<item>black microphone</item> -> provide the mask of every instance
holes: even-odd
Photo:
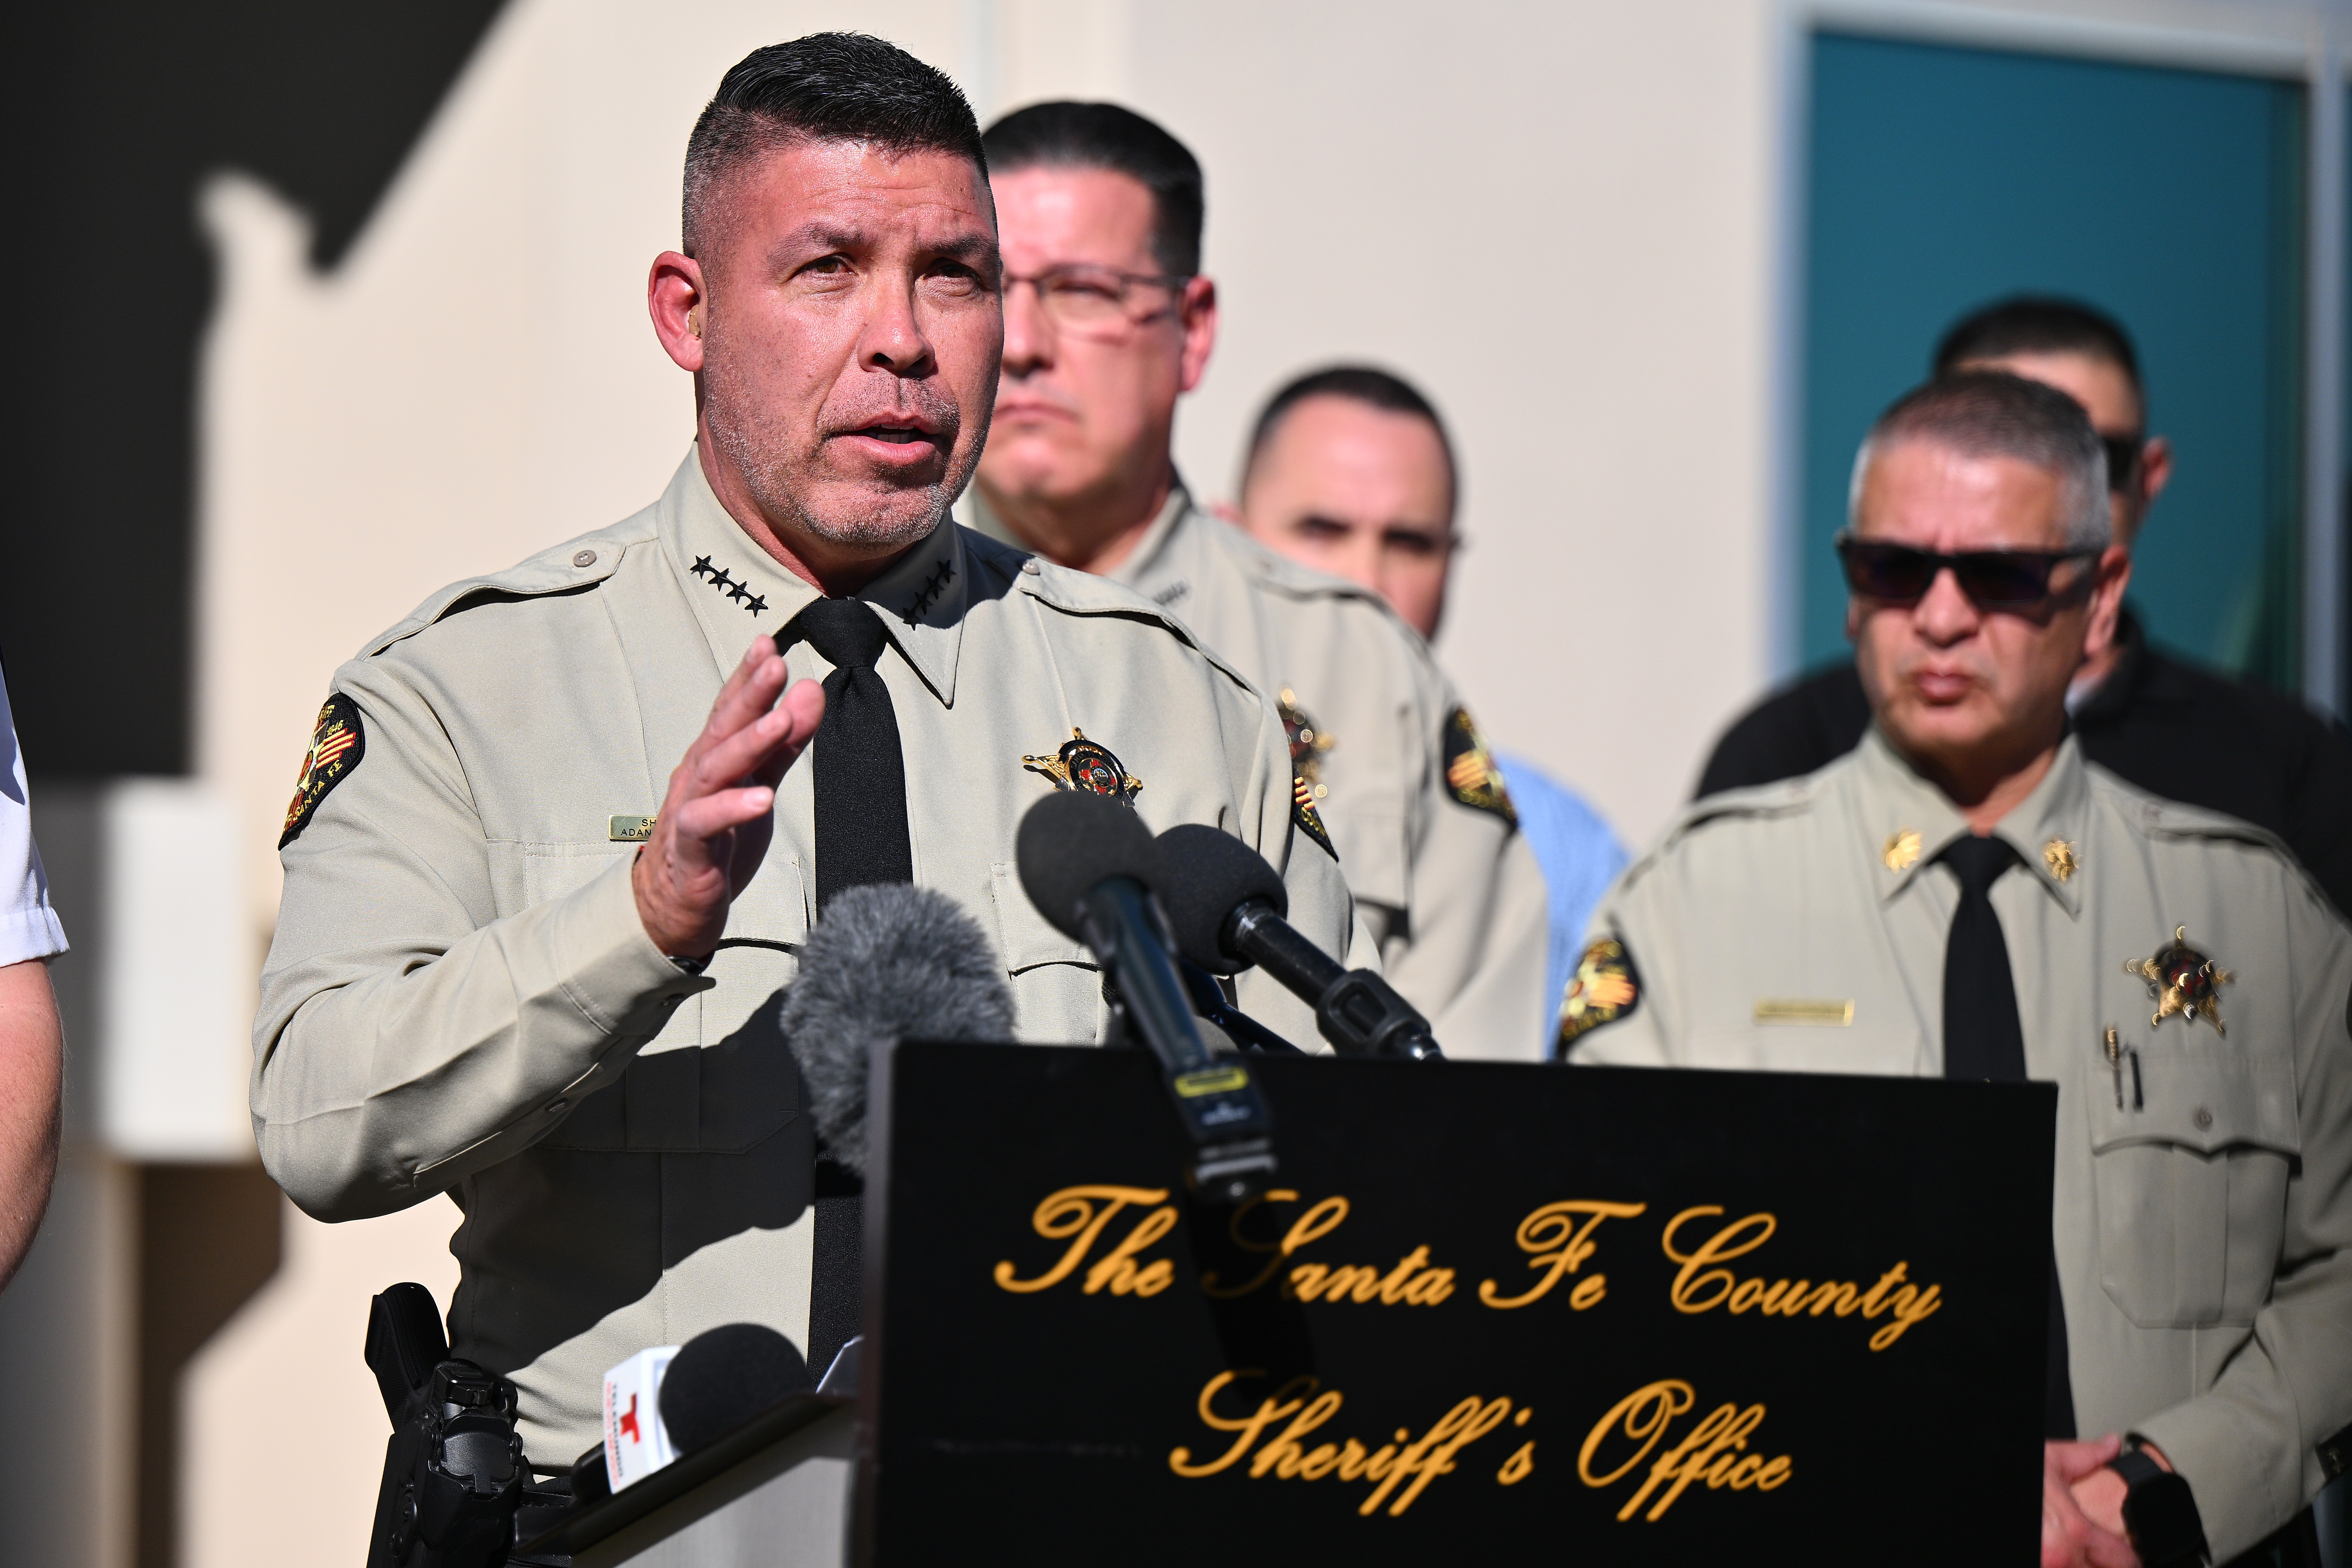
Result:
[[[1059,931],[1086,943],[1112,982],[1124,1024],[1154,1055],[1192,1148],[1185,1174],[1189,1184],[1206,1200],[1237,1204],[1260,1194],[1275,1172],[1270,1114],[1247,1066],[1235,1057],[1213,1058],[1203,1042],[1171,954],[1165,920],[1153,895],[1164,874],[1158,846],[1131,808],[1090,794],[1069,790],[1045,796],[1024,815],[1016,837],[1016,860],[1024,888],[1042,914]]]
[[[709,1329],[683,1344],[663,1372],[657,1399],[660,1418],[673,1448],[681,1456],[705,1448],[793,1395],[811,1390],[808,1363],[786,1336],[764,1325],[741,1321]]]
[[[852,1174],[862,1177],[866,1167],[868,1068],[874,1048],[886,1040],[1009,1042],[1014,1037],[1013,1001],[1001,960],[979,925],[946,895],[910,883],[854,887],[835,898],[802,948],[798,975],[781,1005],[781,1026],[809,1090],[809,1110],[826,1155]]]
[[[1173,826],[1157,839],[1166,870],[1160,887],[1179,950],[1188,961],[1213,973],[1229,974],[1254,964],[1316,1009],[1318,1029],[1341,1055],[1443,1059],[1426,1019],[1381,976],[1368,970],[1349,971],[1286,921],[1286,889],[1278,872],[1246,843],[1214,827],[1196,824]]]

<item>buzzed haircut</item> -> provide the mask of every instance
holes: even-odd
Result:
[[[982,139],[990,166],[998,174],[1033,167],[1099,169],[1124,174],[1144,185],[1153,198],[1155,219],[1151,246],[1155,262],[1168,278],[1188,279],[1199,273],[1205,208],[1203,175],[1196,157],[1178,140],[1151,120],[1117,104],[1063,100],[1034,104],[1005,115],[989,127]]]
[[[757,49],[729,69],[692,130],[686,156],[682,218],[683,251],[693,258],[709,233],[710,195],[736,169],[803,142],[858,142],[896,156],[929,151],[970,158],[985,178],[986,158],[975,114],[950,78],[886,40],[854,32],[823,32]]]
[[[1316,396],[1338,396],[1386,412],[1424,418],[1434,429],[1446,462],[1450,487],[1459,495],[1458,471],[1449,434],[1436,408],[1417,388],[1394,374],[1371,366],[1340,364],[1305,374],[1284,384],[1264,405],[1254,425],[1242,475],[1244,490],[1259,458],[1285,416],[1299,403]]]
[[[1963,364],[2025,353],[2071,353],[2110,363],[2124,373],[2137,393],[2142,390],[2137,357],[2130,336],[2116,319],[2087,304],[2054,297],[2016,296],[1972,312],[1948,330],[1936,350],[1932,368],[1935,375],[1948,375]]]
[[[2000,372],[1966,372],[1940,377],[1902,396],[1879,417],[1857,452],[1849,500],[1849,519],[1858,508],[1865,471],[1875,452],[1906,441],[1925,441],[1972,458],[2006,457],[2025,461],[2061,479],[2065,516],[2064,546],[2069,549],[2104,548],[2111,540],[2112,520],[2107,498],[2105,449],[2084,410],[2073,397],[2043,384]]]

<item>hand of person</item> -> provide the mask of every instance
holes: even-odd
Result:
[[[772,839],[775,787],[812,739],[823,717],[824,697],[817,682],[804,679],[787,690],[788,668],[771,637],[757,637],[718,696],[705,728],[673,773],[652,837],[641,849],[631,872],[637,910],[646,933],[664,954],[698,959],[712,953],[724,930],[730,903],[755,874]]]
[[[2141,1568],[2138,1557],[2125,1532],[2120,1514],[2123,1479],[2103,1468],[2121,1451],[2120,1436],[2111,1434],[2094,1442],[2045,1442],[2041,1563],[2043,1568]],[[2087,1485],[2102,1518],[2085,1511],[2081,1494]],[[2114,1483],[2113,1508],[2105,1508],[2100,1476]]]

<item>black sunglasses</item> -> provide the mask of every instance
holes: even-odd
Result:
[[[2051,599],[2050,578],[2063,562],[2095,559],[2102,552],[2095,549],[2058,552],[1994,551],[1941,554],[1903,545],[1862,540],[1842,531],[1834,542],[1850,588],[1855,595],[1900,604],[1924,597],[1941,571],[1950,568],[1962,592],[1980,609],[2022,609],[2039,606]],[[2076,593],[2091,580],[2087,573],[2067,593]]]
[[[2107,478],[2110,490],[2117,493],[2132,489],[2147,438],[2143,434],[2126,437],[2099,437],[2107,457]]]

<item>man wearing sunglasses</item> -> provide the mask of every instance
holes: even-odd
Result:
[[[1484,737],[1423,642],[1372,588],[1297,564],[1197,509],[1176,471],[1171,449],[1176,403],[1203,374],[1216,331],[1216,289],[1199,270],[1204,194],[1198,161],[1160,126],[1116,105],[1060,102],[1034,105],[1000,120],[984,137],[1005,262],[1004,366],[971,506],[974,527],[1064,564],[1107,575],[1151,597],[1279,704],[1291,742],[1299,828],[1334,854],[1395,985],[1427,1016],[1448,1054],[1536,1059],[1546,1039],[1546,884]]]
[[[2089,656],[2072,681],[2069,704],[2085,756],[2153,794],[2226,813],[2277,833],[2320,881],[2340,910],[2352,913],[2352,749],[2342,735],[2291,697],[2222,677],[2155,650],[2127,605],[2112,641]],[[2148,436],[2137,353],[2121,326],[2102,313],[2071,301],[2022,298],[2002,301],[1963,319],[1944,336],[1934,359],[1936,374],[1968,369],[2001,370],[2057,387],[2085,408],[2107,453],[2110,512],[2117,545],[2131,549],[2171,473],[2173,453],[2167,438]],[[1730,726],[1706,765],[1697,792],[1701,795],[1808,773],[1851,750],[1869,723],[1868,705],[1853,667],[1841,662],[1772,696]]]
[[[2052,1081],[2058,1085],[2042,1560],[2045,1564],[2228,1562],[2296,1521],[2330,1472],[2324,1456],[2352,1417],[2352,931],[2273,836],[2231,817],[2153,798],[2085,759],[2065,713],[2073,673],[2113,643],[2128,564],[2105,500],[2105,452],[2080,405],[2051,387],[2004,374],[1962,373],[1911,393],[1880,418],[1859,454],[1842,556],[1851,593],[1846,622],[1873,723],[1853,752],[1802,778],[1702,798],[1606,897],[1559,1014],[1562,1055],[1587,1063]]]

